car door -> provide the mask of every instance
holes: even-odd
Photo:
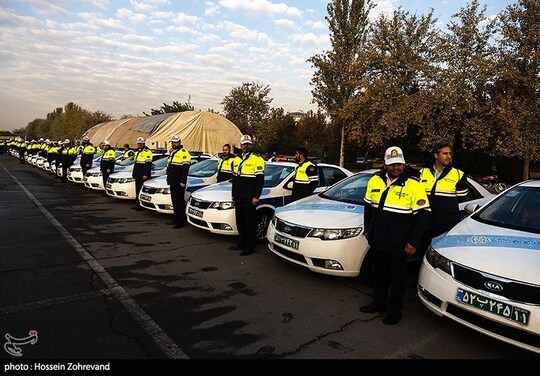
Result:
[[[319,178],[319,183],[318,188],[314,189],[316,193],[324,191],[327,188],[343,179],[347,176],[342,170],[336,167],[328,166],[318,166]]]

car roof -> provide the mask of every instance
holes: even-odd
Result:
[[[520,186],[531,187],[540,188],[540,180],[536,179],[532,179],[534,180],[529,180],[519,183]]]

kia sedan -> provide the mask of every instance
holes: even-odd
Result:
[[[465,219],[444,235],[434,239],[422,262],[418,283],[418,294],[423,304],[437,315],[446,317],[474,330],[513,345],[535,352],[540,354],[540,180],[531,180],[520,183],[501,193],[496,198]]]
[[[139,200],[142,207],[165,214],[173,214],[173,209],[170,191],[166,176],[162,176],[148,181],[144,183],[139,196]],[[210,158],[194,164],[190,166],[184,199],[188,201],[192,193],[202,188],[217,182],[217,168],[218,160],[215,158]]]
[[[234,206],[231,195],[232,183],[227,181],[200,189],[192,194],[186,209],[188,222],[197,227],[216,233],[228,235],[238,235],[237,231]],[[276,209],[290,202],[290,197],[292,193],[292,187],[296,163],[286,162],[270,162],[265,165],[264,185],[257,209],[256,223],[257,227],[257,240],[265,241],[268,225]],[[320,191],[346,177],[352,175],[350,171],[338,166],[321,163],[318,165],[319,175],[319,188],[315,191]]]
[[[362,234],[364,229],[363,217],[365,204],[364,197],[368,182],[376,170],[371,169],[361,172],[341,181],[326,191],[318,195],[308,197],[277,209],[267,231],[268,245],[269,249],[276,255],[290,262],[307,268],[312,271],[335,276],[354,277],[360,275],[369,247],[367,241]],[[468,178],[469,192],[465,202],[459,205],[462,211],[467,203],[483,204],[495,196],[477,183]],[[369,267],[369,263],[365,263],[364,268]]]

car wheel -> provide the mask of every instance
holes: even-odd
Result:
[[[266,240],[266,235],[268,227],[272,217],[272,214],[267,211],[261,211],[261,213],[257,213],[256,218],[256,236],[257,242],[265,242]]]

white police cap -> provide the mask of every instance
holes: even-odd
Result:
[[[246,134],[242,136],[240,142],[242,145],[245,144],[251,144],[253,143],[252,140],[251,136],[250,136]]]

